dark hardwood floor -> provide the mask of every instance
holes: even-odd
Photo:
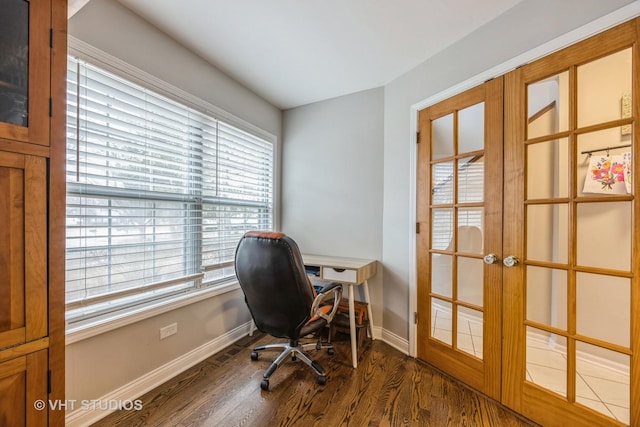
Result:
[[[348,341],[335,342],[335,354],[331,357],[325,350],[311,353],[327,372],[327,385],[317,385],[315,373],[300,361],[287,361],[271,377],[269,391],[261,391],[260,386],[262,375],[277,354],[273,352],[262,353],[258,361],[250,361],[250,353],[254,345],[278,341],[270,337],[258,333],[253,337],[247,337],[193,367],[141,397],[143,409],[139,410],[114,412],[94,425],[99,426],[302,426],[313,425],[329,427],[338,426],[528,426],[534,425],[493,401],[452,379],[424,363],[405,355],[379,340],[368,343],[360,354],[359,365],[355,370],[351,367]]]

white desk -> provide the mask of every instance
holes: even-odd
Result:
[[[369,336],[373,339],[373,321],[371,305],[368,287],[368,279],[375,275],[377,266],[377,262],[373,260],[302,254],[304,264],[306,266],[319,268],[319,275],[314,277],[320,280],[338,282],[348,286],[349,317],[350,325],[350,336],[353,368],[357,368],[357,343],[354,307],[354,285],[363,285],[365,301],[367,303],[369,320],[368,327]]]

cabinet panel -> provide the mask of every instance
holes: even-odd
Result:
[[[6,153],[0,153],[0,223],[4,225],[0,230],[0,346],[4,347],[16,343],[11,340],[17,340],[24,341],[25,312],[24,277],[24,255],[25,251],[24,232],[24,156]],[[22,330],[21,335],[16,336],[16,332],[11,331]]]
[[[26,357],[21,357],[0,364],[0,424],[8,426],[15,425],[15,426],[26,425],[26,413],[25,409],[26,403],[25,397],[26,389]]]
[[[48,415],[46,410],[37,410],[37,401],[47,402],[47,350],[43,350],[0,363],[0,426],[47,426]]]
[[[26,309],[26,339],[30,341],[47,335],[48,328],[47,323],[48,316],[47,303],[47,221],[46,159],[40,157],[26,156],[25,163],[25,217],[24,221],[25,227],[25,258],[26,274],[25,279]]]
[[[47,329],[46,204],[46,159],[12,153],[0,152],[0,225],[0,275],[0,349],[47,335]]]

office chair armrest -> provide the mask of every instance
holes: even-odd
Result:
[[[342,284],[337,282],[333,282],[326,285],[318,292],[311,309],[311,316],[318,316],[325,319],[329,324],[337,312],[342,295]],[[324,303],[329,300],[333,300],[333,305],[331,311],[327,313],[320,309]]]

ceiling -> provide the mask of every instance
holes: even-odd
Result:
[[[385,85],[517,4],[520,0],[255,0],[117,0],[123,5],[275,106],[285,109]],[[70,0],[70,16],[91,0]]]

